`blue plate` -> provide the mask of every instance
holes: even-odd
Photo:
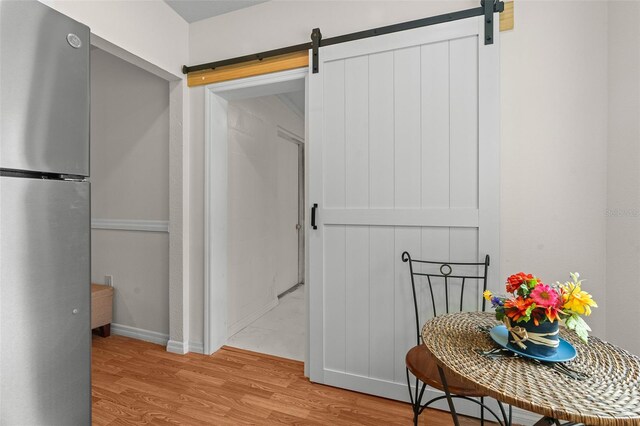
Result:
[[[531,355],[517,349],[508,345],[509,339],[509,334],[504,324],[493,327],[490,331],[490,336],[497,344],[521,356],[547,362],[564,362],[573,360],[576,357],[577,353],[574,347],[564,339],[560,338],[560,343],[556,354],[548,357]]]

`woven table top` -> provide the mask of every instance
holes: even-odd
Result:
[[[620,348],[593,337],[585,344],[572,332],[561,327],[560,334],[576,348],[578,355],[572,362],[563,363],[572,370],[585,374],[589,378],[580,380],[568,376],[535,361],[519,357],[489,358],[477,353],[474,349],[485,351],[497,347],[488,333],[479,327],[499,324],[492,313],[473,312],[439,316],[427,322],[422,329],[422,336],[425,344],[448,374],[454,374],[473,383],[490,396],[517,407],[557,419],[593,425],[617,426],[628,425],[640,425],[640,358]]]

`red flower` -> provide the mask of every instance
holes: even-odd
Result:
[[[509,276],[507,280],[506,287],[507,292],[512,293],[516,292],[522,283],[532,280],[541,281],[535,277],[531,274],[526,274],[520,271],[519,273]]]
[[[540,325],[545,319],[552,323],[556,320],[559,320],[559,312],[555,307],[551,306],[546,308],[538,306],[532,310],[530,317],[533,322],[536,326]]]
[[[552,306],[546,308],[546,315],[549,321],[552,323],[556,320],[560,320],[558,310],[557,308]]]
[[[514,299],[509,299],[505,301],[504,306],[505,314],[515,322],[522,318],[527,316],[527,311],[532,303],[531,299],[525,299],[520,296]]]

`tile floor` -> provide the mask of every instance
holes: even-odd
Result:
[[[303,361],[305,352],[305,335],[306,323],[304,305],[304,284],[292,292],[282,297],[277,306],[248,326],[228,339],[227,345],[234,347],[296,360]]]

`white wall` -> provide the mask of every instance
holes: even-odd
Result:
[[[548,3],[518,1],[516,5],[515,31],[503,33],[501,62],[502,134],[502,194],[501,243],[503,275],[523,270],[533,272],[546,281],[569,280],[568,271],[579,271],[586,280],[584,288],[592,293],[600,306],[588,321],[597,335],[604,336],[606,319],[605,235],[607,116],[607,4],[599,1],[571,2],[554,2],[551,10]]]
[[[91,120],[91,153],[92,219],[140,220],[169,221],[169,83],[164,80],[97,48],[91,48],[91,85],[92,97]],[[92,282],[102,283],[105,275],[112,275],[115,289],[113,323],[169,335],[169,235],[165,232],[116,231],[93,229],[92,234]]]
[[[640,188],[640,61],[640,2],[612,1],[609,5],[609,117],[607,227],[607,293],[609,302],[606,333],[608,340],[640,355],[640,328],[634,325],[631,316],[639,311],[637,303],[640,298]]]
[[[501,276],[526,269],[548,281],[562,280],[572,271],[579,271],[588,281],[587,288],[593,292],[601,306],[589,321],[597,335],[605,334],[605,230],[607,107],[607,8],[605,2],[554,2],[551,9],[548,2],[530,2],[519,0],[516,6],[516,30],[502,33],[501,67],[502,71],[502,185]],[[476,1],[334,2],[304,2],[279,1],[263,3],[257,6],[194,23],[190,27],[190,64],[202,63],[308,41],[311,29],[319,26],[326,37],[477,6]],[[190,90],[191,112],[191,284],[191,332],[195,340],[202,336],[203,248],[203,134],[204,128],[203,87]]]
[[[275,96],[264,97],[228,102],[228,181],[229,193],[228,216],[228,322],[230,335],[238,331],[277,304],[278,289],[291,287],[297,283],[297,240],[295,229],[298,213],[297,162],[297,145],[278,137],[278,125],[298,135],[304,135],[304,119],[293,112]],[[289,234],[285,235],[278,222],[287,217],[292,218]],[[291,181],[281,179],[282,172],[294,169],[295,186],[291,188]],[[283,203],[293,197],[294,205]],[[289,154],[292,148],[293,159]]]

